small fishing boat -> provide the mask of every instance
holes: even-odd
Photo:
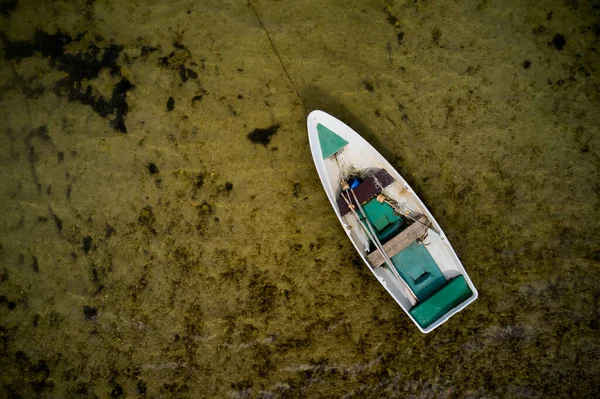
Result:
[[[478,293],[443,231],[428,209],[398,172],[362,137],[341,121],[322,111],[312,111],[307,120],[310,146],[315,165],[326,193],[343,228],[366,265],[388,292],[423,333],[428,333],[442,324],[477,298]]]

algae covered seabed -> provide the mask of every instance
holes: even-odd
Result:
[[[2,397],[326,398],[591,397],[599,391],[600,222],[599,2],[575,1],[264,1],[4,1],[0,1],[0,216],[0,380]],[[432,334],[422,335],[360,262],[331,209],[312,163],[305,127],[307,112],[320,108],[340,118],[368,139],[408,179],[444,228],[480,293],[479,299]]]

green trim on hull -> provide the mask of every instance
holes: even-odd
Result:
[[[326,127],[319,123],[317,126],[318,136],[322,154],[323,159],[327,159],[348,144],[348,141],[347,141]]]

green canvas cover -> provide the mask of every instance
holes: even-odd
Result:
[[[431,295],[445,284],[446,280],[439,268],[425,246],[416,242],[414,242],[391,258],[393,264],[400,275],[410,287],[417,297],[420,302],[427,300]]]
[[[362,206],[365,213],[367,217],[375,229],[379,231],[383,230],[384,228],[398,220],[400,220],[399,216],[395,214],[392,208],[389,204],[385,203],[380,203],[375,197],[368,202]]]
[[[410,310],[409,312],[422,328],[426,328],[452,309],[467,299],[473,294],[464,276],[460,275],[452,279],[425,301],[419,303]]]
[[[375,229],[377,236],[381,243],[384,243],[400,232],[402,229],[406,227],[400,216],[396,215],[390,205],[386,203],[380,203],[375,197],[362,206],[368,219]]]
[[[326,127],[321,124],[317,124],[317,131],[323,159],[325,159],[329,157],[335,153],[348,144],[348,142],[332,131]]]

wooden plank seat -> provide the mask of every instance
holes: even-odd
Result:
[[[398,234],[385,243],[383,247],[389,258],[391,258],[404,249],[417,239],[424,235],[429,228],[425,226],[427,223],[427,219],[424,215],[420,215],[418,222],[413,223]],[[380,266],[385,262],[383,256],[380,251],[376,250],[367,256],[367,258],[372,267],[376,267]]]

